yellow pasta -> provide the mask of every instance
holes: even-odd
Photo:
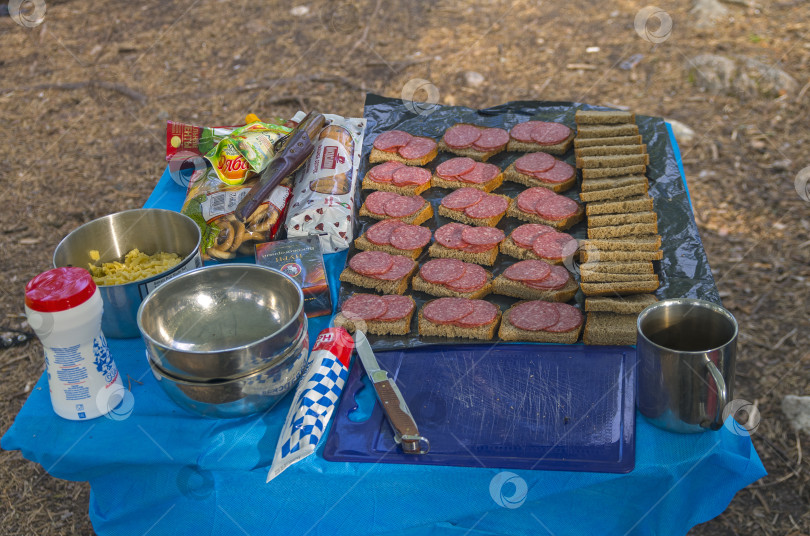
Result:
[[[90,263],[89,270],[96,285],[115,285],[128,283],[152,277],[166,271],[180,263],[181,259],[177,254],[160,252],[153,255],[148,255],[141,252],[136,248],[126,254],[123,263],[116,261],[104,263],[100,266]]]

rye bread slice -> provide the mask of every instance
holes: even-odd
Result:
[[[512,308],[504,312],[501,321],[501,326],[497,335],[503,340],[508,341],[521,341],[566,344],[572,344],[576,343],[582,330],[582,325],[573,330],[566,332],[556,333],[544,331],[530,331],[521,329],[512,325],[508,318]],[[518,305],[524,301],[520,301],[513,305]]]
[[[575,156],[578,158],[590,156],[632,155],[635,154],[643,154],[647,152],[645,144],[636,144],[634,145],[612,145],[598,146],[582,147],[575,149]]]
[[[416,166],[423,166],[435,159],[438,154],[439,147],[437,147],[421,159],[409,160],[404,158],[397,152],[384,151],[374,148],[373,147],[369,157],[369,161],[371,164],[389,161],[395,161],[403,163],[407,165]]]
[[[414,302],[414,309],[405,317],[399,320],[393,321],[381,321],[375,320],[363,321],[366,332],[377,335],[403,335],[408,334],[411,330],[411,322],[416,308]],[[352,319],[348,318],[340,311],[334,318],[334,325],[337,327],[343,327],[353,334],[357,327]]]
[[[426,302],[420,310],[418,314],[418,330],[420,336],[435,336],[452,338],[457,337],[484,340],[490,340],[494,338],[496,332],[502,317],[500,312],[497,314],[496,319],[492,322],[483,326],[473,327],[462,327],[449,324],[436,324],[425,318],[422,311],[425,305],[431,302]]]
[[[636,274],[655,274],[654,267],[651,261],[631,261],[627,262],[608,261],[604,262],[592,262],[580,264],[578,269],[593,272],[619,273]]]
[[[498,275],[493,281],[492,288],[493,293],[501,295],[525,299],[537,300],[538,299],[553,302],[567,302],[575,296],[579,288],[575,280],[571,276],[562,288],[555,290],[545,290],[532,288],[521,282],[511,280],[502,275]]]
[[[637,182],[637,183],[624,186],[606,189],[602,189],[593,191],[580,191],[580,198],[582,202],[596,202],[600,201],[624,199],[641,195],[646,195],[648,191],[648,184],[645,182]]]
[[[413,269],[407,274],[399,279],[391,281],[387,281],[374,278],[357,273],[348,266],[342,271],[339,277],[340,281],[375,290],[383,294],[397,294],[402,295],[407,290],[409,281],[418,268],[418,264],[414,263]]]
[[[603,125],[616,124],[635,123],[635,116],[634,112],[626,111],[605,111],[577,110],[575,114],[575,121],[577,125]]]
[[[504,216],[508,214],[508,208],[507,212],[485,219],[468,217],[465,213],[463,209],[459,210],[449,209],[439,203],[438,210],[439,215],[443,216],[456,221],[470,225],[496,227],[498,223]],[[512,199],[507,196],[498,194],[487,194],[490,195],[497,195],[505,199],[511,203]]]
[[[582,181],[581,186],[581,192],[589,192],[624,187],[639,184],[644,184],[648,189],[649,183],[647,177],[640,175],[631,175],[622,177],[595,179],[591,179]]]
[[[641,154],[619,155],[585,156],[576,158],[576,167],[585,169],[600,168],[613,168],[640,165],[649,165],[649,156],[646,152]]]
[[[645,293],[651,293],[658,289],[659,285],[658,280],[651,280],[640,282],[620,282],[598,283],[589,283],[585,282],[581,283],[581,289],[586,296],[599,296],[622,295]]]
[[[595,202],[588,204],[586,210],[587,216],[606,214],[621,214],[631,212],[653,211],[653,198],[648,195],[644,195],[625,199]]]
[[[433,187],[449,189],[456,189],[464,187],[472,187],[482,190],[486,192],[490,192],[502,185],[506,175],[502,172],[486,183],[471,183],[460,181],[453,181],[439,176],[434,173],[431,179],[431,186]]]
[[[661,247],[662,243],[661,235],[653,235],[637,236],[625,238],[581,240],[580,247],[585,249],[592,248],[605,251],[656,251]]]
[[[395,255],[402,255],[416,260],[421,254],[424,248],[420,248],[412,250],[402,250],[389,245],[381,245],[375,244],[368,240],[364,234],[357,238],[354,242],[355,248],[362,250],[369,250],[383,251]]]
[[[437,258],[451,258],[460,260],[471,263],[490,266],[493,265],[497,257],[499,249],[497,245],[484,252],[475,253],[449,248],[435,242],[428,249],[429,256]]]
[[[577,212],[568,218],[560,220],[547,220],[534,213],[524,212],[518,208],[516,199],[511,199],[506,215],[532,223],[537,223],[547,225],[561,231],[568,229],[577,223],[583,220],[585,212],[585,208],[580,204]]]
[[[627,175],[644,174],[646,170],[646,166],[642,164],[638,165],[634,165],[608,168],[598,168],[582,169],[581,172],[583,180],[595,178],[601,178],[618,177]]]
[[[575,132],[572,130],[571,134],[563,141],[557,144],[551,145],[543,145],[535,143],[530,143],[522,142],[510,137],[510,141],[507,145],[507,151],[514,152],[543,152],[554,155],[564,155],[570,148],[575,138]]]
[[[653,223],[639,223],[600,227],[588,227],[588,239],[602,239],[615,238],[639,235],[658,234],[658,228],[657,221]]]
[[[578,137],[574,139],[574,145],[575,149],[586,147],[601,146],[630,145],[639,145],[644,144],[641,135],[632,135],[630,136],[622,136],[595,138]]]
[[[538,256],[532,249],[524,248],[516,244],[511,237],[507,237],[500,245],[500,251],[501,253],[515,258],[520,260],[535,259],[542,260],[550,264],[559,265],[563,264],[564,260],[562,259],[550,259]]]
[[[604,125],[582,125],[577,127],[577,138],[606,138],[630,136],[635,136],[639,135],[639,127],[634,123],[628,123],[626,124]]]
[[[564,182],[558,183],[552,183],[541,180],[535,177],[518,171],[513,162],[504,172],[505,180],[517,183],[529,187],[536,187],[538,186],[546,188],[556,193],[559,193],[570,189],[576,185],[576,174],[575,171],[571,178]]]
[[[405,223],[417,225],[425,222],[433,217],[433,211],[431,203],[426,201],[422,209],[411,215],[403,218],[391,218],[390,216],[377,214],[368,211],[364,202],[358,213],[359,216],[364,216],[379,220],[390,219],[397,219]]]
[[[361,189],[368,190],[372,190],[385,191],[407,196],[418,195],[429,189],[431,186],[431,181],[421,185],[396,186],[391,183],[377,182],[370,179],[367,174],[364,178],[361,184]]]
[[[658,219],[657,213],[653,212],[633,212],[635,213],[620,214],[598,215],[588,217],[588,228],[595,228],[607,226],[624,225],[628,224],[657,223]]]
[[[580,261],[583,263],[596,262],[600,263],[605,262],[651,261],[661,260],[663,256],[662,250],[650,251],[617,251],[595,250],[580,247],[579,251],[580,255]]]
[[[658,276],[655,274],[640,274],[620,273],[596,272],[580,269],[580,278],[582,282],[591,283],[627,282],[648,282],[653,281],[658,282]]]
[[[637,338],[637,314],[619,314],[607,312],[589,312],[587,316],[583,336],[583,343],[587,345],[607,345],[614,346],[635,345]]]
[[[482,288],[474,292],[462,293],[454,291],[442,285],[430,283],[424,280],[418,272],[417,272],[411,281],[412,288],[417,291],[420,291],[433,296],[440,297],[456,297],[474,299],[479,299],[489,295],[492,291],[492,274],[488,272],[488,281]]]
[[[658,300],[653,294],[639,294],[621,297],[590,297],[585,299],[585,311],[592,312],[608,312],[620,314],[638,314],[650,305],[655,304]]]

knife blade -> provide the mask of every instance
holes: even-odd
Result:
[[[424,437],[420,435],[415,421],[401,393],[393,380],[389,378],[388,373],[379,366],[372,349],[365,335],[361,330],[356,330],[355,335],[355,347],[365,370],[373,384],[377,397],[388,420],[394,431],[396,442],[401,445],[403,452],[407,454],[425,454],[429,452],[430,446],[429,441]]]

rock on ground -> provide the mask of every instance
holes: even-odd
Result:
[[[699,28],[706,28],[714,26],[716,22],[720,21],[728,15],[728,9],[717,0],[696,0],[690,12],[697,18],[695,25]]]
[[[686,69],[691,81],[706,91],[717,94],[725,94],[750,97],[760,95],[773,98],[786,94],[795,93],[798,89],[799,84],[792,76],[779,68],[753,59],[739,56],[731,58],[712,54],[701,54],[686,61]]]
[[[695,138],[695,131],[682,122],[669,118],[665,118],[665,121],[671,125],[673,133],[679,146],[683,148],[692,144]]]
[[[782,410],[796,431],[803,431],[810,434],[810,396],[806,396],[786,395],[782,401]]]

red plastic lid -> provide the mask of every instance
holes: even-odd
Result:
[[[78,306],[90,299],[96,291],[96,285],[88,271],[78,267],[60,267],[43,272],[27,283],[25,294],[25,303],[30,309],[40,312],[54,312],[63,311]]]

